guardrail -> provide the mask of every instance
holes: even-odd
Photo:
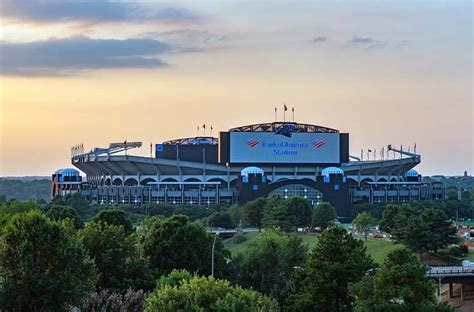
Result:
[[[472,267],[465,267],[459,266],[461,267],[430,267],[427,271],[426,275],[430,277],[452,276],[474,276],[474,266]]]

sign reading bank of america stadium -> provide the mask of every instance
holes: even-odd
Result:
[[[230,161],[236,163],[336,163],[340,163],[340,142],[339,133],[294,133],[289,137],[272,132],[230,132]]]

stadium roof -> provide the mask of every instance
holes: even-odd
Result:
[[[237,127],[229,130],[231,132],[274,132],[279,130],[284,127],[291,127],[291,132],[316,133],[339,133],[339,130],[334,129],[326,127],[315,125],[298,123],[294,122],[273,122],[271,123],[265,123],[255,124]]]
[[[217,164],[205,164],[197,162],[145,157],[140,156],[120,155],[98,156],[88,155],[71,159],[73,165],[88,175],[134,175],[138,174],[143,175],[154,175],[158,174],[167,175],[202,175],[204,170],[207,175],[235,174],[240,176],[241,172],[247,165],[229,167]],[[356,175],[360,172],[363,175],[371,175],[375,174],[382,175],[391,174],[395,175],[404,173],[416,166],[421,161],[419,156],[415,157],[408,157],[400,159],[369,161],[357,161],[341,164],[340,169],[342,169],[345,175]],[[294,169],[294,165],[289,164],[288,166],[281,166],[275,169],[277,173],[282,172],[290,172]],[[310,172],[317,169],[313,166],[303,166],[297,171],[306,172]],[[268,174],[272,173],[273,167],[266,165],[259,166]]]

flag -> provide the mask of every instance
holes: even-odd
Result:
[[[372,152],[371,148],[370,150],[369,148],[368,152]]]
[[[212,132],[213,128],[212,125],[210,129],[211,129]]]
[[[292,109],[292,112],[294,112],[294,106]]]
[[[284,105],[284,111],[287,111],[288,109],[285,103]]]
[[[206,124],[203,124],[202,128],[205,129],[206,129]]]
[[[275,114],[277,112],[277,108],[275,106]]]

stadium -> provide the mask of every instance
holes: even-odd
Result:
[[[340,220],[351,219],[353,204],[399,203],[430,199],[443,199],[444,190],[441,184],[423,183],[419,174],[413,168],[421,162],[421,156],[416,153],[394,148],[390,145],[380,151],[379,160],[375,151],[368,150],[366,158],[349,155],[349,134],[330,128],[315,125],[292,122],[273,122],[242,126],[219,132],[219,137],[201,136],[170,140],[154,146],[155,157],[131,156],[129,150],[143,146],[141,142],[112,143],[106,148],[97,147],[85,153],[82,145],[72,147],[71,164],[86,174],[84,179],[78,170],[70,168],[57,170],[52,177],[52,196],[61,196],[78,191],[92,203],[114,205],[126,204],[139,205],[150,203],[158,204],[189,205],[242,204],[257,198],[277,195],[285,199],[294,196],[304,197],[313,205],[326,201],[334,206]]]

